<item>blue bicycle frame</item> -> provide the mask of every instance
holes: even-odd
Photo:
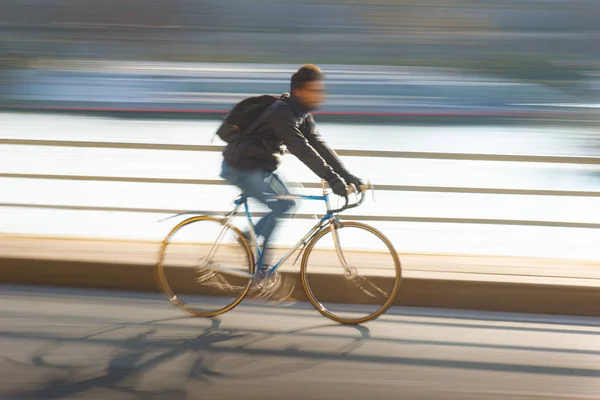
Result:
[[[321,196],[305,195],[266,196],[267,198],[282,199],[325,201],[328,211],[312,229],[301,239],[276,263],[268,270],[268,275],[272,274],[292,256],[301,246],[306,245],[315,234],[325,227],[328,222],[335,218],[335,212],[343,210],[343,208],[338,210],[330,210],[329,195],[325,194]],[[243,194],[234,202],[235,208],[226,215],[226,222],[237,214],[240,206],[244,205],[245,215],[249,225],[251,238],[251,248],[253,249],[256,262],[255,265],[261,265],[264,252],[265,249],[261,249],[258,245],[255,228],[247,201],[249,197]]]
[[[316,225],[312,227],[306,235],[295,245],[275,264],[268,270],[268,276],[274,272],[290,258],[292,254],[302,246],[307,244],[315,235],[329,224],[337,220],[337,214],[345,210],[359,206],[363,202],[365,197],[363,192],[359,195],[361,199],[351,205],[347,196],[345,198],[345,202],[344,206],[338,209],[331,209],[330,204],[330,195],[326,192],[325,182],[323,182],[323,195],[319,196],[309,195],[276,195],[266,196],[267,198],[282,199],[324,201],[328,211],[319,221]],[[239,208],[244,204],[245,214],[249,224],[251,239],[250,247],[253,249],[253,259],[254,265],[261,265],[264,249],[260,249],[257,240],[255,230],[247,201],[249,196],[242,194],[234,201],[234,207],[230,212],[225,215],[224,224],[224,230],[229,223],[229,220],[238,214]],[[337,254],[343,267],[348,270],[348,265],[342,253],[338,235],[334,229],[332,229]],[[185,212],[166,218],[167,219],[186,214],[198,214],[198,212]],[[213,246],[217,246],[220,238],[224,231],[222,231]],[[239,276],[240,272],[231,270],[230,272]],[[300,253],[294,264],[299,259]],[[372,188],[370,182],[368,187]],[[212,254],[213,250],[209,253]]]

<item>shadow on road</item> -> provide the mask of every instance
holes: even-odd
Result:
[[[25,360],[3,359],[1,370],[17,380],[28,380],[27,391],[20,388],[12,391],[11,399],[63,398],[99,390],[112,398],[116,395],[149,398],[187,398],[186,386],[191,380],[211,385],[221,379],[260,379],[309,369],[332,358],[339,359],[349,355],[370,338],[369,328],[359,326],[349,327],[329,324],[284,331],[229,329],[221,327],[221,319],[203,320],[211,323],[205,329],[192,324],[189,329],[168,326],[171,321],[191,322],[192,318],[179,317],[134,324],[121,324],[105,327],[81,336],[70,336],[67,331],[54,333],[22,332],[14,334],[15,338],[34,340],[39,343]],[[157,388],[138,390],[139,386],[148,387],[147,380],[156,380]],[[6,332],[0,332],[0,339],[14,336]]]

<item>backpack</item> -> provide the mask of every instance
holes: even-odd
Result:
[[[276,102],[290,96],[287,92],[280,96],[268,95],[254,96],[237,103],[223,121],[215,135],[228,144],[240,141],[245,137],[251,136],[258,127],[270,114],[276,107]]]

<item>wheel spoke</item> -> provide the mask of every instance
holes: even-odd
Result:
[[[353,324],[363,323],[375,319],[385,312],[394,302],[397,296],[401,279],[401,268],[400,261],[393,246],[383,234],[368,225],[356,222],[336,222],[334,227],[325,229],[316,234],[307,247],[302,262],[302,284],[308,298],[312,305],[325,316],[340,323]]]
[[[156,267],[157,282],[172,303],[195,315],[209,317],[221,314],[232,309],[245,297],[249,290],[254,269],[252,252],[239,230],[231,225],[225,220],[209,216],[200,216],[187,219],[176,226],[163,242]]]
[[[376,299],[376,295],[372,293],[369,289],[371,289],[381,295],[385,298],[389,297],[387,293],[383,290],[374,284],[366,278],[362,276],[357,276],[351,279],[356,286],[358,288],[366,294]]]

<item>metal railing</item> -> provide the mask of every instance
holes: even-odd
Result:
[[[591,164],[600,165],[600,157],[564,156],[532,155],[505,155],[491,154],[424,152],[367,150],[335,150],[339,155],[346,156],[388,158],[429,159],[467,161],[490,161],[513,162],[555,163],[574,164]],[[0,144],[15,145],[27,145],[61,147],[96,148],[119,149],[161,150],[184,151],[194,151],[221,152],[224,147],[210,145],[156,144],[116,142],[71,141],[43,140],[0,139]]]
[[[361,150],[343,150],[336,150],[340,156],[391,158],[400,158],[475,161],[580,164],[600,165],[600,157],[555,156],[539,155],[513,155],[391,151]],[[376,221],[498,225],[600,229],[600,223],[568,222],[529,220],[469,218],[417,217],[396,216],[346,215],[348,219]],[[22,145],[91,148],[192,151],[197,152],[222,152],[223,146],[201,145],[153,144],[113,142],[0,139],[0,145]],[[550,190],[431,186],[377,185],[377,190],[396,191],[479,194],[588,197],[600,197],[600,191]],[[213,179],[183,179],[98,176],[39,174],[0,173],[0,178],[38,179],[61,180],[147,183],[206,185],[225,185],[226,181]],[[159,213],[178,213],[190,210],[113,207],[79,206],[42,204],[34,205],[11,203],[0,203],[1,207],[22,207],[67,210],[136,212]],[[310,219],[315,218],[312,214],[296,214],[293,218]],[[307,188],[319,188],[319,184],[312,182],[306,182],[301,184]],[[212,214],[218,213],[212,210]]]

